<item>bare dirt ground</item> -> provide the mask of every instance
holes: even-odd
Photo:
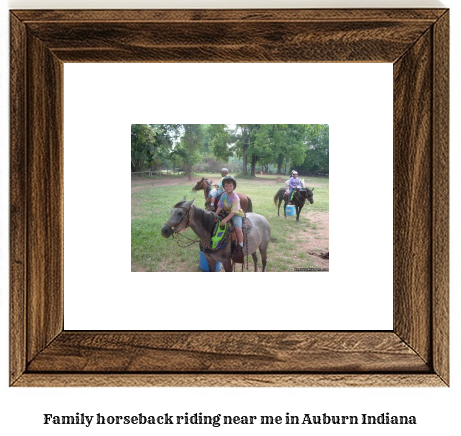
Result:
[[[157,179],[136,178],[132,178],[131,183],[131,192],[135,192],[149,186],[169,186],[178,184],[184,182],[188,182],[188,176],[182,177],[164,177]],[[194,181],[192,179],[191,184],[194,184]]]
[[[188,176],[178,177],[170,177],[166,176],[161,178],[156,179],[136,178],[132,178],[131,183],[132,185],[131,192],[135,192],[148,186],[168,186],[175,185],[180,183],[189,181]],[[260,178],[256,177],[259,183],[263,183],[272,184],[277,181],[277,177],[275,174],[273,178]],[[313,187],[317,187],[318,185],[310,183],[306,178],[306,184],[309,188]],[[282,182],[280,182],[280,187],[284,186],[284,183],[287,178],[287,176],[282,177]],[[190,182],[193,184],[197,181],[193,178]]]
[[[300,251],[306,252],[311,254],[311,259],[315,268],[329,268],[329,259],[325,259],[319,256],[329,253],[329,213],[313,211],[307,206],[308,212],[303,217],[304,208],[302,209],[300,220],[304,220],[309,219],[311,228],[310,232],[305,232],[297,234],[297,246]]]

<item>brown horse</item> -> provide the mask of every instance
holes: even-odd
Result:
[[[212,188],[212,181],[210,181],[204,177],[198,181],[192,189],[194,192],[200,190],[204,191],[205,202],[205,206],[206,210],[209,210],[214,212],[217,210],[217,206],[220,196],[216,199],[214,209],[211,208],[211,199],[209,195]],[[250,198],[244,194],[236,193],[240,200],[240,206],[244,213],[253,212],[252,206],[252,202]]]

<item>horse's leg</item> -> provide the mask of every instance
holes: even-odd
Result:
[[[287,202],[288,201],[284,200],[284,214],[285,218],[287,218],[286,211]]]
[[[259,249],[261,255],[262,267],[262,272],[265,272],[266,268],[267,258],[267,244],[265,247],[261,247],[261,245]]]
[[[222,262],[222,263],[226,272],[232,272],[232,264],[230,260],[230,258],[227,259]]]
[[[209,270],[209,272],[216,272],[217,261],[212,259],[207,259],[208,266]]]
[[[258,258],[256,252],[254,252],[253,254],[252,252],[252,256],[254,263],[254,271],[257,272],[258,270]]]

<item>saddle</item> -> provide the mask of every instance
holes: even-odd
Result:
[[[232,245],[231,252],[232,260],[234,264],[239,263],[244,264],[244,252],[245,248],[242,248],[238,243],[236,234],[234,230],[233,231],[234,227],[230,221],[230,223],[232,226],[232,234],[231,240]],[[242,229],[245,235],[249,234],[253,226],[250,220],[245,216],[243,218]],[[248,238],[245,238],[245,244],[248,244]]]
[[[293,191],[296,193],[297,192],[305,192],[306,190],[307,189],[300,187],[302,188],[297,188]],[[284,199],[285,197],[288,201],[289,191],[288,189],[287,189],[284,194]]]
[[[202,251],[209,253],[215,253],[225,248],[230,239],[231,247],[231,256],[233,263],[244,263],[244,258],[243,253],[238,244],[234,226],[231,220],[227,222],[224,228],[221,228],[221,219],[225,217],[221,214],[219,219],[216,221],[211,232],[211,248],[201,248]],[[243,231],[248,234],[250,232],[253,225],[249,219],[245,217],[243,220]]]

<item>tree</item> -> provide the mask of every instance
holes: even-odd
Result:
[[[315,124],[313,125],[308,125],[306,140],[307,147],[306,156],[303,164],[300,169],[304,172],[314,174],[329,174],[329,126],[325,124]]]
[[[236,148],[244,160],[244,173],[246,164],[245,158],[250,159],[251,165],[251,175],[255,176],[257,163],[267,167],[271,164],[277,164],[277,170],[280,174],[283,163],[289,163],[293,165],[299,165],[303,163],[306,156],[305,125],[273,124],[246,124],[244,125],[238,125],[240,134],[236,144]]]
[[[231,137],[227,129],[227,124],[209,124],[206,129],[206,134],[211,147],[213,153],[216,158],[226,163],[233,154],[233,152],[230,147],[231,141]]]
[[[142,170],[147,156],[147,151],[153,147],[154,140],[155,134],[152,128],[147,124],[131,124],[131,172],[137,172]]]
[[[178,135],[179,125],[169,124],[133,124],[131,127],[131,170],[135,172],[143,169],[146,164],[150,167],[155,167],[160,166],[165,162],[172,147],[173,142]]]
[[[236,152],[238,157],[242,158],[243,162],[243,174],[247,176],[247,171],[248,159],[250,156],[252,167],[253,169],[256,161],[253,155],[255,154],[252,148],[253,144],[254,136],[254,131],[260,126],[256,124],[237,124],[236,130],[234,134],[235,144],[234,148]],[[252,174],[254,176],[254,170]]]
[[[183,134],[178,145],[175,146],[170,156],[173,161],[182,165],[186,174],[190,181],[192,178],[193,166],[201,160],[202,158],[200,151],[203,141],[203,132],[201,124],[185,124],[180,127],[183,132]]]
[[[306,143],[306,137],[307,125],[301,124],[289,124],[287,125],[275,125],[277,141],[276,141],[278,145],[276,151],[277,155],[275,161],[277,164],[277,172],[282,173],[281,168],[284,163],[293,167],[301,165],[305,160],[307,148]]]

